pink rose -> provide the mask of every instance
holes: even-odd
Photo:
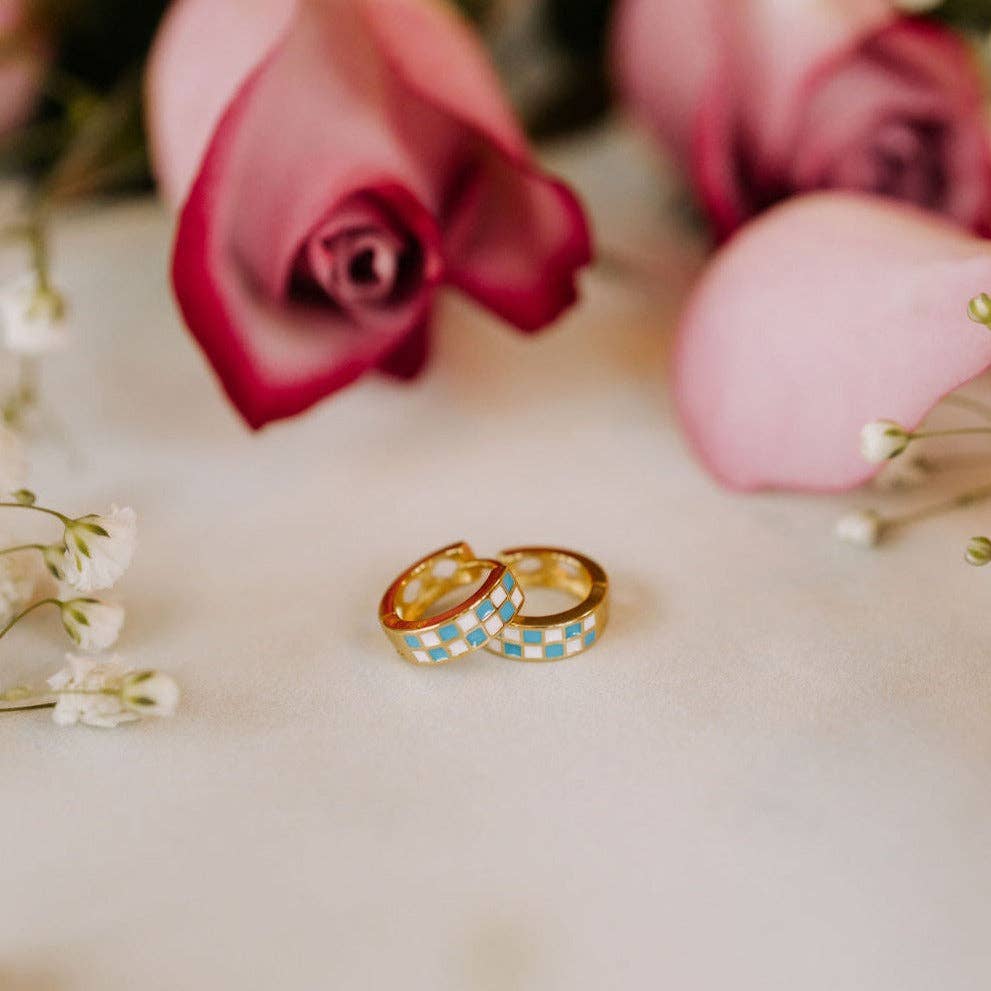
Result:
[[[176,294],[185,318],[241,413],[253,427],[296,414],[375,367],[403,376],[415,375],[426,359],[428,326],[439,286],[454,285],[523,331],[544,327],[576,299],[575,274],[591,257],[585,214],[573,194],[536,165],[479,42],[458,14],[432,0],[177,0],[168,14],[152,55],[147,88],[154,162],[166,196],[181,207],[173,270]]]
[[[962,38],[934,22],[896,15],[888,0],[621,0],[615,27],[614,56],[621,87],[634,110],[683,161],[720,238],[728,236],[751,216],[794,193],[835,188],[888,196],[936,211],[981,234],[991,232],[991,161],[980,71]]]
[[[3,49],[0,55],[0,136],[6,135],[26,122],[31,115],[37,103],[43,79],[48,67],[49,53],[39,30],[27,19],[27,5],[25,0],[0,0],[0,45]]]
[[[991,367],[991,333],[968,318],[967,301],[991,287],[991,241],[975,237],[943,218],[879,198],[831,191],[794,198],[751,223],[718,252],[687,304],[680,327],[674,364],[676,402],[689,439],[705,466],[724,484],[735,489],[841,490],[862,484],[879,470],[860,455],[860,430],[871,421],[888,418],[914,430],[940,399]]]

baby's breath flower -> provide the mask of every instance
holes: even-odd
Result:
[[[900,425],[893,421],[881,419],[867,424],[861,430],[861,454],[868,462],[874,464],[881,464],[901,454],[907,448],[912,436]]]
[[[32,274],[0,288],[0,319],[2,323],[5,345],[8,350],[27,355],[39,355],[64,349],[71,339],[65,323],[65,303],[60,294],[50,287],[39,286],[36,275]]]
[[[880,515],[872,510],[857,510],[846,514],[837,521],[834,531],[835,535],[840,541],[853,545],[863,547],[873,547],[878,543],[882,535],[884,524]]]
[[[991,563],[991,540],[984,536],[977,536],[971,538],[967,545],[965,553],[965,559],[968,564],[977,567],[982,567]]]
[[[170,716],[174,714],[180,700],[180,692],[177,682],[169,676],[158,671],[148,670],[129,674],[123,679],[120,696],[125,707],[129,710],[141,714],[159,716]]]
[[[104,661],[66,654],[67,666],[47,680],[57,700],[52,719],[60,725],[84,724],[104,728],[113,728],[123,723],[136,721],[144,716],[171,716],[179,703],[180,693],[177,683],[169,676],[156,671],[134,672],[117,657]]]
[[[63,625],[71,639],[83,650],[96,652],[108,649],[116,642],[123,624],[125,614],[123,607],[89,598],[79,598],[59,603]]]
[[[113,728],[123,723],[137,721],[141,716],[125,707],[120,695],[120,685],[128,670],[115,658],[98,663],[95,659],[66,654],[67,667],[48,679],[48,684],[58,698],[53,713],[53,720],[60,725],[72,725],[78,723],[105,728]]]
[[[87,593],[112,587],[126,571],[132,559],[136,543],[136,515],[131,508],[119,508],[115,505],[108,516],[91,515],[67,522],[65,530],[65,557],[62,567],[64,581],[77,591]]]
[[[42,557],[46,568],[49,572],[58,582],[65,582],[66,550],[64,544],[57,544],[55,545],[48,545],[41,548]]]

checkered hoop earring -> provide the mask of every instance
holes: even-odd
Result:
[[[509,566],[501,561],[477,559],[468,544],[462,542],[444,548],[411,565],[390,586],[380,603],[379,618],[384,631],[403,659],[415,664],[432,665],[444,664],[488,645],[518,613],[524,601],[524,593]],[[461,603],[437,615],[425,618],[433,605],[457,591],[481,582],[480,587]]]

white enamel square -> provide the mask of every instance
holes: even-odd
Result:
[[[579,652],[582,648],[582,643],[580,638],[575,638],[567,641],[566,649],[568,654],[573,654]]]
[[[526,645],[523,649],[523,654],[526,659],[540,659],[544,656],[542,647],[539,645]]]
[[[583,628],[586,632],[596,627],[596,618],[594,614],[585,619],[583,624]]]
[[[494,606],[498,607],[504,602],[507,597],[505,590],[500,584],[491,594],[489,597]]]
[[[421,635],[421,643],[427,648],[439,646],[441,642],[439,637],[436,632],[428,632]]]
[[[563,630],[559,628],[553,628],[545,631],[544,639],[545,643],[552,643],[561,642],[563,639]]]
[[[496,634],[502,629],[503,623],[501,617],[497,614],[493,614],[484,622],[483,626],[490,636],[494,636]]]
[[[519,587],[515,587],[510,597],[514,606],[518,609],[523,601],[523,595]]]
[[[467,652],[469,648],[467,642],[459,639],[449,644],[448,649],[452,656],[459,656]]]
[[[425,651],[418,650],[413,652],[414,659],[420,663],[430,663],[432,659],[430,657]]]
[[[456,620],[457,625],[465,634],[475,627],[478,623],[473,611],[471,611],[463,615]]]
[[[508,642],[519,643],[521,640],[521,632],[519,628],[510,626],[507,625],[503,632],[503,639]]]

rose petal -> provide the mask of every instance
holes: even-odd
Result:
[[[881,199],[842,193],[822,193],[793,199],[748,225],[718,254],[690,300],[680,327],[675,364],[675,388],[679,412],[693,447],[707,468],[725,485],[738,489],[842,490],[866,481],[879,470],[860,457],[859,434],[863,424],[878,418],[893,419],[912,430],[941,398],[991,366],[991,334],[967,320],[967,300],[991,286],[991,245],[934,216]]]
[[[632,106],[682,158],[688,159],[699,112],[714,99],[731,102],[734,117],[751,118],[772,144],[774,133],[791,124],[793,99],[810,65],[852,43],[893,16],[888,0],[693,0],[688,3],[663,3],[656,0],[620,0],[613,31],[612,62],[622,92]]]
[[[428,360],[430,348],[429,315],[403,339],[405,340],[379,363],[379,370],[392,377],[402,380],[409,380],[416,377],[422,370]]]
[[[612,26],[611,61],[618,88],[630,106],[672,151],[685,160],[689,157],[696,116],[710,79],[722,60],[721,23],[726,11],[725,0],[693,0],[689,2],[660,3],[655,0],[620,0]]]
[[[732,69],[732,97],[737,103],[736,117],[762,157],[761,166],[771,171],[786,165],[793,153],[795,132],[802,119],[805,101],[814,90],[815,74],[829,71],[829,63],[842,58],[896,18],[890,0],[743,0],[735,5],[736,17],[723,32],[724,55]]]
[[[464,188],[446,226],[444,249],[448,264],[448,281],[518,328],[530,332],[546,326],[577,299],[576,272],[592,259],[591,238],[581,204],[565,185],[542,174],[527,163],[491,152]]]
[[[235,7],[227,0],[174,0],[166,13],[149,56],[146,80],[146,103],[151,156],[157,179],[167,201],[177,209],[188,193],[213,132],[239,87],[276,43],[293,16],[296,0],[239,0]]]
[[[542,172],[533,162],[523,134],[501,90],[498,79],[478,38],[449,5],[432,0],[367,0],[362,8],[369,29],[401,84],[400,92],[413,97],[396,116],[407,142],[421,161],[438,160],[438,149],[450,147],[452,124],[458,124],[453,154],[465,161],[442,200],[448,280],[521,330],[536,330],[554,319],[576,300],[575,273],[592,259],[591,238],[582,206],[567,186]]]

